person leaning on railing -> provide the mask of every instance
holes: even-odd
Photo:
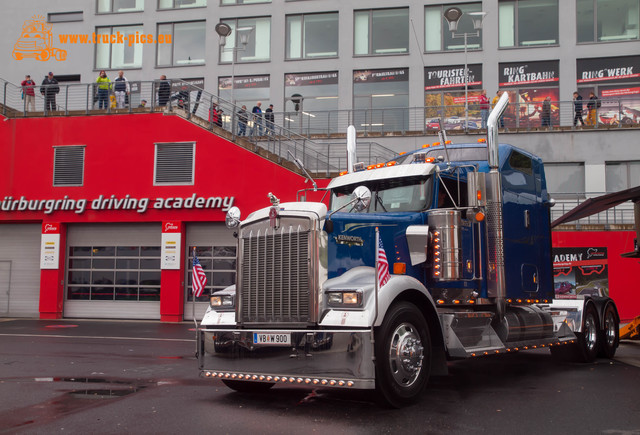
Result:
[[[105,71],[101,69],[99,76],[96,81],[98,88],[98,109],[108,109],[109,92],[111,84],[110,85],[110,80],[107,76]]]

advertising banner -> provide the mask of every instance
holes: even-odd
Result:
[[[166,270],[179,270],[181,267],[181,223],[178,223],[169,221],[164,223],[163,221],[161,239],[161,269]]]
[[[553,60],[549,61],[518,62],[510,63],[499,63],[499,88],[510,87],[533,87],[541,85],[547,87],[552,86],[556,87],[559,86],[559,60]]]
[[[270,88],[270,75],[261,75],[259,76],[236,76],[233,78],[234,84],[234,89]],[[220,77],[218,85],[219,90],[231,90],[231,84],[232,77]]]
[[[598,83],[614,84],[634,82],[640,82],[640,56],[623,56],[619,57],[577,59],[577,84]]]
[[[464,65],[455,65],[451,66],[445,66],[425,67],[425,91],[450,90],[464,90],[465,86],[464,80],[465,74]],[[472,65],[467,65],[467,89],[482,89],[482,64],[474,64]]]
[[[60,223],[43,223],[42,227],[41,242],[40,269],[59,269],[60,242]]]
[[[285,74],[285,86],[289,87],[292,86],[304,86],[327,85],[333,85],[338,84],[338,72],[319,72],[317,73],[291,74]]]
[[[401,69],[381,70],[358,70],[354,71],[354,83],[364,83],[362,82],[373,83],[387,81],[408,81],[409,73],[408,68],[399,68]]]
[[[553,262],[555,297],[561,299],[575,299],[579,296],[609,296],[608,275],[608,260],[606,247],[587,247],[567,248],[553,248]]]

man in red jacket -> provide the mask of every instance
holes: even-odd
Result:
[[[24,111],[35,111],[35,95],[34,88],[36,84],[31,78],[30,75],[26,75],[24,80],[21,83],[24,101]],[[28,108],[31,107],[31,109]]]
[[[486,91],[487,90],[483,89],[479,98],[479,104],[481,115],[481,129],[487,129],[487,122],[489,113],[490,103],[486,95]]]

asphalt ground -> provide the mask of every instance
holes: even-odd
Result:
[[[235,393],[217,380],[199,378],[195,356],[195,326],[193,322],[173,323],[141,321],[0,319],[0,434],[94,434],[182,434],[187,433],[254,434],[397,434],[441,434],[516,433],[520,435],[557,434],[640,434],[640,407],[635,399],[640,381],[640,342],[623,342],[614,361],[599,359],[592,364],[559,363],[544,349],[449,362],[449,376],[433,377],[417,404],[402,409],[391,410],[377,406],[371,391],[350,391],[279,384],[267,393]]]

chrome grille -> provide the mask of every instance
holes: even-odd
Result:
[[[310,231],[300,226],[283,227],[278,230],[263,227],[243,232],[241,243],[239,282],[239,318],[242,323],[306,323],[312,321],[310,314],[310,289],[311,285],[310,258]]]

